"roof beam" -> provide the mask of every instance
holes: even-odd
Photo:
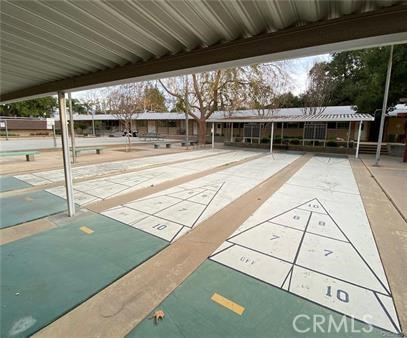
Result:
[[[377,45],[407,42],[407,5],[400,5],[360,14],[346,16],[336,19],[319,22],[266,34],[199,49],[175,55],[167,56],[145,62],[141,62],[95,72],[79,76],[42,84],[3,94],[0,99],[2,103],[53,94],[61,90],[74,90],[94,88],[104,85],[108,85],[131,81],[138,81],[182,74],[253,63],[270,61],[329,52],[340,50],[362,48]]]

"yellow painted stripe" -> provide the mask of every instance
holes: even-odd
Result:
[[[211,298],[211,300],[223,306],[239,315],[242,315],[245,310],[246,309],[242,306],[222,296],[217,293],[214,293]]]
[[[94,231],[88,227],[87,226],[84,226],[80,227],[80,230],[86,234],[92,234]]]

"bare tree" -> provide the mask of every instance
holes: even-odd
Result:
[[[327,64],[328,63],[324,62],[314,64],[309,73],[308,86],[307,90],[303,96],[304,108],[302,108],[304,114],[314,115],[323,113],[325,111],[326,107],[330,103],[332,95],[332,81],[327,72]]]
[[[131,145],[130,136],[133,131],[132,124],[134,116],[140,114],[143,110],[144,88],[144,84],[140,82],[141,83],[130,83],[108,88],[105,96],[106,98],[106,102],[107,110],[119,120],[119,124],[128,137],[129,150]]]
[[[277,63],[259,64],[258,65],[249,66],[247,73],[248,83],[247,90],[248,92],[249,106],[253,109],[257,110],[259,117],[267,117],[271,116],[283,106],[284,102],[284,96],[280,94],[286,91],[289,85],[290,78],[282,62]]]

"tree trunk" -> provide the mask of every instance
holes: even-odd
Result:
[[[206,124],[206,120],[199,119],[199,144],[204,145],[206,144],[206,131],[207,127]]]

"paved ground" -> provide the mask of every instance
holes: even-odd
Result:
[[[137,154],[134,159],[77,166],[74,171],[77,180],[75,193],[82,207],[77,216],[70,220],[60,210],[65,204],[60,169],[47,170],[31,168],[31,172],[0,177],[3,191],[0,195],[2,214],[0,230],[2,262],[1,287],[2,298],[1,337],[24,337],[35,332],[38,337],[74,336],[81,337],[137,337],[169,337],[210,335],[215,336],[275,336],[304,337],[303,329],[309,337],[314,330],[312,316],[324,319],[314,334],[322,336],[330,325],[344,323],[335,337],[375,337],[397,335],[407,322],[405,294],[406,270],[402,267],[406,251],[403,234],[407,226],[397,210],[402,210],[396,184],[386,184],[395,180],[404,184],[405,167],[386,159],[386,169],[372,169],[373,178],[361,161],[350,162],[345,158],[276,153],[272,156],[261,153],[225,150],[204,150],[144,158]],[[158,326],[149,318],[155,309],[163,309],[167,316]],[[111,150],[106,156],[117,160],[121,157]],[[41,220],[13,226],[37,218]]]
[[[39,138],[10,138],[9,140],[1,139],[1,151],[15,151],[22,150],[45,149],[50,149],[54,148],[54,141],[52,137],[43,137]],[[124,145],[128,142],[126,137],[75,137],[76,146],[84,146],[107,145]],[[145,143],[144,139],[136,137],[137,138],[131,138],[131,142],[135,144],[141,143]],[[57,135],[57,148],[61,148],[61,137]]]
[[[401,159],[388,156],[382,156],[379,166],[374,166],[375,160],[373,156],[363,155],[362,158],[363,162],[389,197],[394,203],[403,216],[406,221],[407,219],[407,200],[406,196],[407,192],[407,164],[403,163]]]

